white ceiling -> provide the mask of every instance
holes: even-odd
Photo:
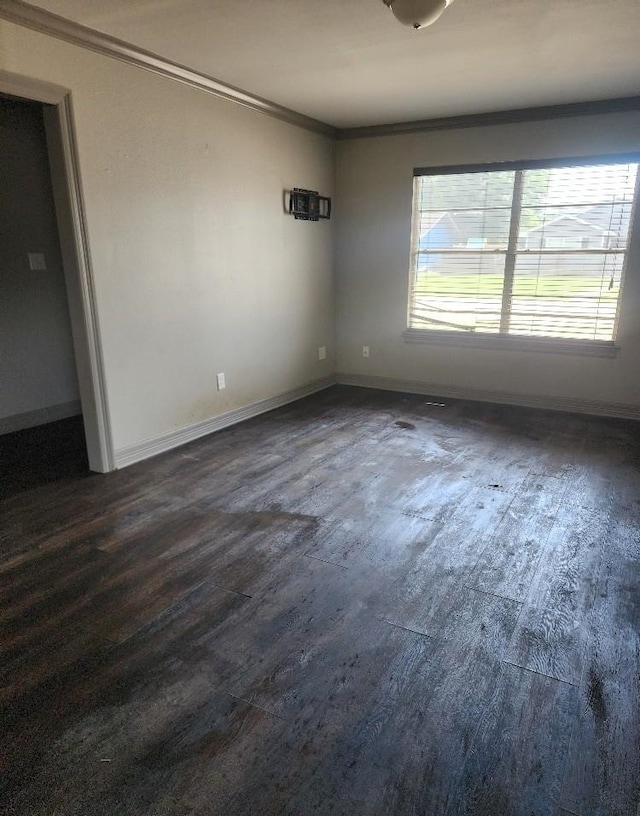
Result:
[[[38,6],[139,46],[269,100],[340,128],[636,95],[640,94],[640,0],[456,0],[434,26],[417,32],[401,26],[379,0],[111,0],[31,0]]]

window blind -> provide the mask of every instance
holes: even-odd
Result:
[[[614,338],[634,202],[638,162],[501,166],[497,169],[474,169],[468,172],[416,172],[414,190],[409,328],[416,329],[610,341]]]

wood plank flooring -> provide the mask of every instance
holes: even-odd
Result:
[[[0,812],[15,816],[250,816],[328,814],[351,816],[638,816],[640,796],[640,426],[629,422],[337,387],[146,462],[106,476],[48,470],[46,479],[29,480],[26,452],[14,483],[5,467],[0,508]]]

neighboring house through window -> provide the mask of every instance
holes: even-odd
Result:
[[[444,336],[481,335],[534,337],[612,343],[615,336],[635,196],[639,156],[560,162],[529,162],[461,168],[435,168],[415,171],[414,185],[411,281],[409,311],[409,335]]]

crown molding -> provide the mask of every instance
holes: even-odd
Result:
[[[198,89],[247,108],[257,111],[310,131],[335,138],[338,130],[329,125],[257,96],[119,39],[95,30],[20,0],[0,0],[0,18],[5,20],[138,67]]]
[[[152,72],[302,128],[334,139],[343,140],[500,125],[592,115],[640,111],[640,96],[544,106],[349,128],[338,128],[228,84],[127,42],[95,30],[21,0],[0,0],[0,18],[5,20]]]
[[[340,129],[337,135],[338,140],[346,140],[415,133],[522,123],[544,120],[640,111],[640,95],[621,98],[562,104],[456,116]]]

